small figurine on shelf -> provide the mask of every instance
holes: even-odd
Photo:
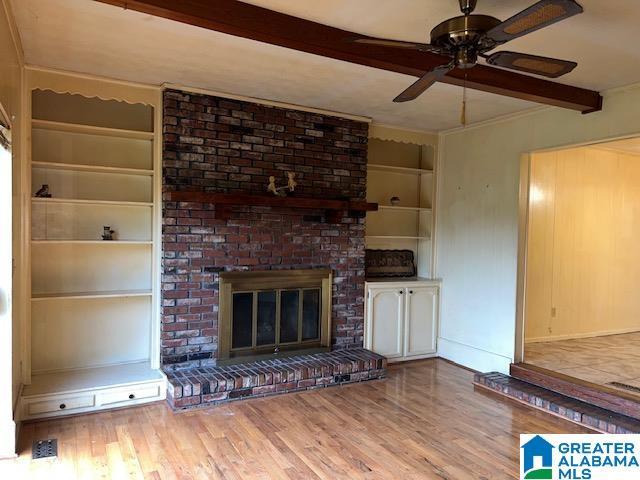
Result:
[[[35,193],[35,197],[38,198],[51,198],[52,196],[50,192],[49,191],[49,185],[47,184],[43,184],[39,190]]]
[[[393,206],[398,206],[400,203],[400,198],[396,196],[392,196],[390,200],[390,204]]]
[[[114,239],[114,235],[115,231],[109,226],[103,226],[103,230],[102,239],[104,241],[113,241]]]

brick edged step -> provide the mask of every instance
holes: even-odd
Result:
[[[527,363],[518,363],[510,365],[510,373],[512,377],[549,390],[622,415],[640,420],[640,396],[617,389],[589,382]]]
[[[474,384],[479,387],[487,389],[522,403],[526,403],[532,407],[563,418],[591,429],[604,433],[626,434],[635,433],[640,433],[640,421],[617,413],[594,406],[589,404],[497,372],[474,375]]]
[[[234,400],[312,389],[382,378],[386,375],[387,361],[385,357],[362,348],[358,348],[280,358],[219,367],[200,367],[165,372],[168,382],[167,401],[174,410],[222,403]]]

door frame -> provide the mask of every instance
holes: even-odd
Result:
[[[8,279],[4,274],[0,281],[0,287],[5,287],[6,299],[0,303],[0,428],[0,458],[15,456],[16,427],[13,415],[13,313],[12,305],[13,297],[12,273],[13,251],[13,157],[11,146],[12,122],[3,105],[0,102],[0,126],[7,129],[9,134],[8,166],[10,174],[7,179],[2,176],[9,184],[7,190],[0,184],[0,189],[8,194],[8,203],[2,208],[7,208],[5,218],[0,227],[0,231],[5,241],[0,242],[0,261],[8,267]],[[6,301],[6,309],[2,312],[3,305]],[[7,253],[9,258],[4,258]]]
[[[623,136],[605,137],[600,139],[534,150],[521,154],[519,161],[520,165],[518,211],[517,283],[514,349],[514,363],[520,363],[525,362],[525,333],[526,311],[526,282],[527,264],[528,234],[530,191],[530,176],[532,159],[535,154],[576,148],[593,146],[616,141],[640,138],[640,132]]]

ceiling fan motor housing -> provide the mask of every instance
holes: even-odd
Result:
[[[455,57],[457,67],[464,69],[473,67],[476,63],[478,54],[495,48],[496,42],[486,37],[485,33],[501,23],[499,19],[485,15],[463,15],[446,20],[435,27],[431,32],[431,44],[440,47],[446,52]]]
[[[459,0],[460,6],[460,8],[463,14],[468,15],[472,13],[475,9],[476,8],[477,0]]]

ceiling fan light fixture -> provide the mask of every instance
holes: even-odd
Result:
[[[473,48],[465,47],[461,47],[456,51],[455,56],[455,63],[458,68],[465,70],[476,66],[478,58],[478,52]]]

